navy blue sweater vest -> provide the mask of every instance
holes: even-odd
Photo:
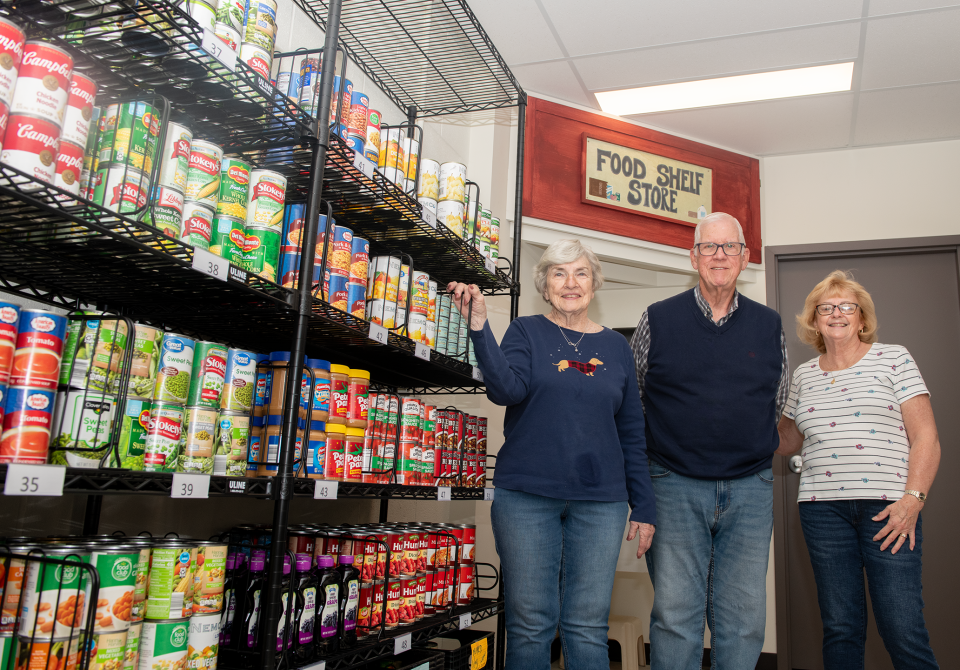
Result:
[[[775,311],[740,295],[737,309],[728,321],[719,327],[703,315],[691,290],[649,306],[648,313],[651,335],[647,374],[644,383],[647,449],[650,458],[680,475],[703,479],[733,479],[753,474],[771,466],[773,454],[778,445],[776,399],[783,359],[781,349],[781,319]]]

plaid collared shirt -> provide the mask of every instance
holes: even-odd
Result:
[[[648,367],[648,358],[651,340],[648,311],[644,310],[630,343],[635,355],[636,371],[641,399],[643,398],[645,377]],[[789,379],[789,367],[784,333],[781,326],[780,342],[782,357],[781,375],[777,392],[775,421],[778,421],[787,400],[790,388]],[[698,284],[694,289],[695,298],[704,316],[713,321],[713,313],[709,304],[702,294]],[[738,308],[738,301],[739,293],[735,292],[733,300],[727,313],[714,323],[718,326],[722,326]]]

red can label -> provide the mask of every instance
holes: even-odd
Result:
[[[192,151],[189,156],[189,167],[197,169],[206,174],[213,176],[218,175],[220,171],[220,161],[199,151]]]
[[[62,316],[39,310],[21,310],[21,324],[17,338],[17,347],[14,355],[10,377],[10,385],[56,390],[59,377],[59,370],[66,330],[67,319]]]
[[[401,579],[390,579],[387,584],[387,599],[386,618],[385,625],[387,629],[397,628],[400,620],[400,611],[402,600]]]
[[[83,169],[84,147],[70,142],[63,141],[60,145],[57,161],[54,185],[75,195],[79,195],[81,174]]]
[[[55,395],[55,391],[30,388],[10,388],[5,402],[6,412],[3,421],[3,431],[0,437],[0,462],[9,463],[13,462],[42,464],[46,461]]]
[[[0,19],[0,101],[7,105],[11,103],[22,59],[25,36],[22,30],[15,24],[5,19]]]
[[[402,578],[401,582],[402,600],[399,607],[399,621],[401,625],[410,625],[416,621],[417,603],[417,584],[418,580],[416,576]]]
[[[347,380],[337,379],[331,379],[331,398],[330,415],[336,417],[346,419],[348,415],[349,401],[349,386]]]
[[[404,535],[403,554],[403,558],[400,567],[400,574],[409,575],[415,575],[419,566],[419,543],[420,537],[418,533],[407,533]]]
[[[369,380],[363,380],[361,381],[348,381],[348,405],[346,418],[352,420],[368,420],[369,408]]]
[[[181,239],[185,240],[189,240],[191,234],[199,235],[209,242],[211,238],[211,221],[208,220],[201,216],[192,216],[183,220],[183,226],[181,235]]]
[[[63,123],[62,139],[82,146],[86,144],[89,132],[97,90],[97,84],[90,78],[79,73],[73,73],[71,81],[66,113]]]
[[[56,124],[42,118],[13,114],[8,118],[8,127],[4,137],[4,143],[1,160],[12,167],[28,174],[38,181],[53,183],[56,171],[56,161],[60,143],[60,130]]]
[[[27,41],[24,47],[24,53],[11,106],[11,112],[15,114],[29,114],[38,116],[59,125],[63,122],[65,109],[69,95],[70,81],[73,68],[73,60],[66,52],[47,43],[36,41]]]
[[[464,565],[459,570],[459,593],[457,599],[457,604],[469,604],[473,599],[475,595],[475,587],[473,582],[474,570],[473,565]]]
[[[405,536],[401,533],[390,533],[385,536],[390,549],[389,566],[389,572],[392,577],[401,574],[401,566],[404,558]]]
[[[363,638],[369,635],[371,626],[371,614],[373,603],[373,594],[374,586],[372,582],[370,583],[363,583],[360,588],[359,597],[357,622],[356,626],[359,637]]]
[[[9,303],[0,303],[0,383],[6,384],[9,379],[9,374],[15,352],[20,314],[20,306]]]

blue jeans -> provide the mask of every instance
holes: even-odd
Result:
[[[823,656],[825,670],[854,670],[864,668],[864,649],[867,632],[867,615],[864,582],[864,568],[879,632],[896,670],[930,669],[939,667],[931,649],[923,615],[921,574],[922,518],[917,519],[915,549],[911,552],[908,539],[896,554],[880,550],[881,541],[874,542],[872,538],[884,527],[886,521],[872,521],[873,517],[889,505],[890,501],[872,500],[799,502],[800,520],[814,572],[824,633]]]
[[[755,668],[763,645],[766,614],[766,576],[773,523],[773,469],[733,480],[702,480],[684,477],[651,460],[649,467],[656,499],[658,521],[651,549],[645,556],[655,592],[650,628],[651,666],[653,670],[699,670],[702,662],[704,626],[708,622],[711,632],[712,669],[746,670]]]
[[[505,588],[505,622],[507,631],[506,670],[549,670],[551,645],[559,625],[566,667],[570,670],[609,670],[607,638],[609,611],[617,561],[628,513],[628,503],[555,499],[497,487],[491,517]]]

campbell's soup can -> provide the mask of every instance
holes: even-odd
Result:
[[[216,208],[220,182],[220,172],[223,155],[222,147],[204,140],[193,140],[191,144],[185,193],[185,199],[201,202],[211,207]]]
[[[212,208],[199,202],[185,201],[180,236],[180,240],[190,245],[204,249],[209,249],[212,233],[212,227],[214,212]]]
[[[258,74],[262,76],[269,81],[271,77],[272,62],[273,58],[272,53],[272,46],[269,51],[258,44],[244,41],[241,44],[239,53],[240,59]],[[261,4],[265,0],[260,0]]]
[[[78,145],[82,148],[86,145],[90,129],[98,86],[94,80],[78,72],[73,72],[71,79],[68,100],[65,117],[63,123],[61,139]]]
[[[434,201],[439,200],[439,177],[440,165],[437,161],[429,159],[423,159],[420,163],[420,172],[417,192],[418,198],[427,198]]]
[[[249,191],[246,206],[246,225],[274,229],[279,233],[282,232],[287,181],[286,177],[274,171],[256,169],[249,172]]]
[[[6,132],[9,118],[9,106],[7,103],[0,101],[0,151],[2,151],[3,143],[2,145],[3,136]]]
[[[176,470],[183,427],[184,411],[182,405],[170,403],[155,402],[151,410],[147,434],[144,443],[144,470],[148,472],[172,472]]]
[[[183,194],[186,188],[193,135],[190,129],[180,124],[169,121],[161,157],[159,180],[159,186],[173,189]]]
[[[70,80],[73,69],[73,59],[66,51],[52,44],[35,40],[28,40],[24,45],[22,59],[11,104],[11,113],[33,115],[55,123],[59,127],[63,122],[70,89]]]
[[[17,345],[13,358],[9,380],[9,386],[26,386],[45,389],[56,390],[59,378],[59,370],[66,334],[67,318],[46,310],[32,309],[23,309],[20,315],[20,324],[17,336]]]
[[[168,186],[159,186],[155,189],[151,204],[144,214],[144,221],[158,229],[171,238],[179,239],[181,234],[184,200],[182,192]]]
[[[42,389],[19,387],[10,387],[5,400],[5,414],[3,418],[3,430],[0,436],[0,463],[18,463],[41,464],[46,463],[56,391]]]
[[[25,35],[22,29],[15,23],[4,17],[0,17],[0,101],[9,106],[12,101],[19,70],[21,65],[25,40]]]
[[[60,141],[60,130],[58,125],[44,118],[22,114],[11,114],[8,118],[0,161],[9,166],[31,175],[35,180],[53,184],[55,177]]]
[[[83,168],[84,151],[83,146],[66,141],[61,141],[57,159],[54,186],[79,196],[80,188],[80,179]],[[57,195],[57,199],[65,199],[64,196]]]

